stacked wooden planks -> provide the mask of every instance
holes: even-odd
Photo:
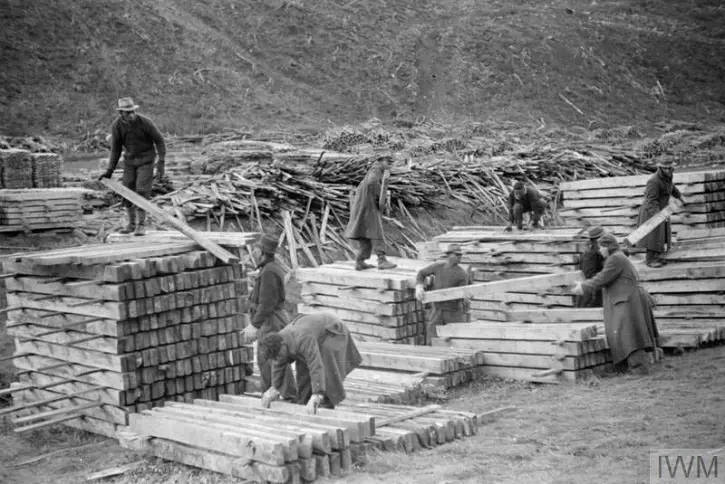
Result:
[[[60,155],[53,153],[32,153],[32,187],[39,188],[56,188],[62,186],[62,172],[63,162]]]
[[[651,175],[589,179],[571,182],[561,182],[560,187],[562,192],[563,208],[559,213],[568,223],[575,226],[588,225],[600,225],[616,235],[623,236],[628,234],[636,227],[639,208],[642,202],[646,183]],[[690,229],[725,227],[725,169],[724,170],[674,173],[674,183],[683,194],[686,204],[682,212],[672,216],[672,229],[678,236]]]
[[[244,393],[244,376],[251,371],[252,348],[242,346],[239,332],[243,326],[240,311],[245,285],[242,266],[237,263],[225,264],[193,243],[159,243],[135,242],[81,247],[9,256],[3,264],[4,271],[15,276],[7,278],[8,333],[16,338],[15,366],[20,370],[20,382],[14,386],[14,395],[21,408],[31,406],[44,413],[20,418],[15,422],[25,425],[63,412],[68,424],[110,436],[119,425],[127,425],[127,414],[161,405],[169,401],[187,401],[201,397],[215,399],[219,393]],[[30,424],[17,430],[26,430],[37,424]],[[15,411],[17,406],[2,412]]]
[[[218,402],[196,398],[191,404],[171,403],[166,407],[131,415],[129,429],[119,432],[120,445],[134,450],[147,452],[158,457],[256,482],[285,483],[311,482],[319,478],[338,477],[351,471],[354,464],[361,463],[370,450],[412,452],[476,434],[479,421],[475,414],[442,409],[438,406],[419,408],[394,405],[366,404],[343,404],[334,410],[320,409],[316,415],[308,415],[304,406],[275,401],[269,409],[261,408],[259,399],[241,396],[221,395]]]
[[[81,225],[83,212],[82,207],[83,197],[86,190],[80,189],[56,188],[30,189],[4,190],[0,191],[0,231],[23,231],[41,229],[64,228],[71,228]]]
[[[9,149],[0,149],[0,188],[11,189],[18,189],[33,188],[32,171],[32,157],[30,152],[26,150],[13,148]]]
[[[483,362],[480,371],[485,374],[502,378],[542,382],[578,382],[608,369],[611,359],[605,339],[597,335],[601,330],[597,324],[585,323],[551,323],[531,324],[520,322],[476,321],[471,323],[456,323],[443,326],[438,329],[439,338],[433,338],[433,345],[448,348],[473,349],[479,351],[482,356]]]
[[[296,271],[296,279],[301,285],[301,295],[303,303],[298,305],[298,313],[307,314],[321,312],[330,312],[336,314],[342,319],[358,341],[384,341],[413,344],[425,344],[425,314],[423,305],[415,300],[415,283],[417,271],[427,264],[422,261],[404,259],[388,258],[399,266],[395,270],[379,271],[375,268],[364,271],[356,271],[352,261],[331,263],[314,268],[301,268]]]
[[[434,237],[433,241],[422,244],[419,257],[428,260],[441,259],[450,244],[461,244],[463,252],[462,262],[476,268],[476,280],[487,281],[543,274],[568,272],[578,269],[579,255],[586,248],[587,240],[581,229],[567,228],[556,228],[541,230],[505,232],[502,227],[476,226],[459,226],[444,234]]]

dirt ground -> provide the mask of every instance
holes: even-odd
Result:
[[[411,455],[375,453],[368,462],[338,481],[353,484],[384,482],[426,484],[489,483],[647,483],[650,450],[660,448],[722,448],[725,431],[725,398],[721,390],[725,384],[725,347],[719,346],[668,358],[648,376],[614,376],[574,386],[539,385],[491,380],[461,390],[445,404],[451,408],[480,412],[505,406],[513,406],[516,410],[480,427],[478,435]],[[139,460],[141,456],[121,448],[112,440],[60,427],[21,436],[14,434],[6,421],[0,431],[0,482],[7,484],[73,484],[84,481],[89,473]],[[149,458],[138,471],[104,481],[115,484],[159,484],[164,483],[225,484],[239,481],[223,476]],[[52,451],[97,442],[94,446],[18,466],[23,461]]]

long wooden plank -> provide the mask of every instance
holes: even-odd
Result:
[[[256,242],[259,238],[260,234],[257,232],[199,232],[205,237],[213,242],[222,246],[243,248]],[[187,242],[188,238],[185,234],[173,231],[147,230],[143,241],[152,241],[156,243],[179,242]],[[138,237],[132,234],[127,234],[113,233],[108,235],[106,241],[109,243],[118,243],[138,241]]]
[[[321,295],[360,300],[365,300],[382,303],[397,303],[407,301],[415,301],[413,292],[398,291],[390,290],[381,291],[376,289],[366,288],[349,288],[345,286],[340,286],[332,284],[306,283],[301,287],[301,294],[306,296]]]
[[[352,271],[327,268],[327,266],[322,266],[319,268],[300,268],[295,271],[295,276],[297,280],[303,284],[307,282],[320,283],[365,288],[372,288],[386,290],[403,290],[415,287],[414,278],[396,276],[388,273],[374,272],[370,270],[366,271]]]
[[[603,350],[609,348],[604,337],[578,342],[531,341],[519,340],[487,339],[456,339],[432,338],[432,345],[436,347],[469,349],[492,353],[510,353],[564,356],[579,356],[584,354]]]
[[[643,285],[651,294],[664,293],[694,293],[717,292],[725,290],[725,279],[719,278],[709,278],[707,279],[700,279],[690,282],[684,282],[681,280],[661,280],[644,282]]]
[[[518,288],[525,287],[528,289],[539,288],[545,289],[552,286],[559,285],[571,285],[584,279],[580,271],[557,274],[549,274],[545,275],[476,284],[426,292],[423,299],[424,303],[436,302],[456,299],[480,297],[487,295],[510,291],[514,291]]]
[[[78,380],[97,385],[119,390],[129,390],[139,387],[139,380],[135,372],[128,372],[124,373],[109,371],[100,372],[96,373],[82,374],[98,368],[84,364],[71,363],[61,359],[35,355],[27,355],[25,356],[19,356],[13,360],[13,364],[18,370],[37,371],[47,367],[65,363],[65,366],[54,368],[45,372],[49,374],[56,375],[62,378],[68,378],[72,377]]]
[[[84,395],[49,403],[47,406],[50,411],[64,409],[68,411],[72,411],[82,404],[94,403],[98,406],[85,408],[80,413],[91,417],[126,426],[128,423],[128,413],[123,409],[118,406],[118,402],[111,404],[98,399],[96,394],[90,393]],[[60,397],[66,394],[63,390],[55,388],[56,391],[44,389],[31,389],[23,390],[24,396],[20,398],[24,401],[34,401],[51,399],[55,397]],[[18,398],[18,392],[13,392],[14,398]]]
[[[113,246],[108,246],[108,248],[101,251],[85,251],[81,250],[64,254],[39,255],[31,254],[27,255],[23,258],[37,265],[51,265],[78,264],[88,265],[101,264],[107,264],[140,258],[169,256],[187,253],[199,249],[196,243],[176,243],[138,246],[127,248],[119,248],[113,251]]]
[[[23,276],[6,279],[6,289],[10,292],[14,292],[18,291],[81,297],[90,298],[96,298],[112,300],[123,300],[122,288],[120,284],[103,284],[99,283],[91,285],[84,285],[80,286],[68,285],[61,282],[48,282],[47,278],[27,276]]]
[[[519,310],[509,311],[508,316],[510,321],[522,321],[532,323],[557,323],[580,322],[603,322],[603,308],[573,308],[571,309],[553,309]]]
[[[113,355],[90,350],[55,344],[46,342],[25,340],[27,341],[19,341],[16,345],[17,354],[31,354],[51,357],[56,359],[63,360],[82,365],[89,365],[121,373],[135,371],[137,366],[135,358],[133,354],[125,355]]]
[[[682,202],[675,198],[670,198],[669,205],[653,216],[641,225],[624,239],[624,242],[632,245],[636,245],[641,240],[658,227],[662,223],[673,214],[679,212],[682,208]]]
[[[586,199],[598,199],[614,197],[634,197],[638,196],[642,197],[644,193],[644,187],[626,187],[622,188],[603,188],[595,190],[583,190],[569,191],[565,192],[563,196],[565,200]],[[677,187],[686,196],[691,195],[708,194],[722,190],[724,186],[720,183],[706,182],[704,183],[690,184]]]
[[[186,235],[225,263],[238,260],[238,258],[190,227],[186,224],[171,216],[154,204],[124,186],[117,181],[108,179],[100,181],[106,186],[148,213],[158,220],[167,224]]]
[[[581,190],[598,190],[604,188],[637,187],[644,187],[652,174],[643,175],[608,177],[562,182],[559,183],[560,190],[570,191]],[[687,184],[721,180],[725,179],[725,171],[719,170],[706,170],[708,171],[676,172],[674,175],[673,180],[675,184]]]
[[[403,354],[397,355],[376,352],[368,350],[361,350],[360,353],[362,360],[361,366],[365,367],[412,371],[422,371],[429,372],[433,374],[444,374],[453,370],[447,359]]]
[[[62,229],[68,229],[81,226],[81,222],[75,221],[68,221],[64,222],[60,222],[28,224],[0,225],[0,232],[17,232],[39,230]]]
[[[510,339],[544,341],[581,341],[597,337],[597,327],[588,323],[574,324],[542,324],[538,325],[509,323],[489,323],[473,322],[471,323],[451,323],[437,328],[438,336],[444,338],[449,337],[453,338],[482,339]]]

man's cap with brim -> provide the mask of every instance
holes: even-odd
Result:
[[[588,232],[588,237],[591,239],[597,239],[601,237],[605,233],[603,228],[600,226],[596,226],[598,227],[591,228]]]
[[[458,255],[462,255],[462,249],[460,245],[458,244],[449,244],[446,250],[446,254],[454,253]]]

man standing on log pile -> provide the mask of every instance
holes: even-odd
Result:
[[[163,136],[151,120],[136,113],[138,107],[131,98],[120,98],[118,102],[119,117],[114,121],[111,127],[111,153],[106,171],[98,179],[111,178],[120,158],[123,149],[125,149],[124,169],[122,183],[128,188],[148,199],[151,193],[154,176],[154,162],[157,156],[156,169],[156,177],[159,182],[164,178],[166,149]],[[145,227],[146,213],[124,198],[123,204],[126,208],[128,220],[127,226],[119,233],[133,233],[138,236],[145,235]]]
[[[425,267],[417,273],[415,297],[422,302],[425,293],[424,286],[425,279],[430,276],[434,277],[433,290],[464,286],[470,284],[469,275],[459,264],[462,256],[461,246],[457,244],[450,244],[446,252],[446,261],[436,262]],[[441,325],[458,322],[468,322],[467,301],[461,299],[457,300],[435,302],[426,329],[426,344],[430,345],[433,337],[437,336],[436,328]]]
[[[580,269],[586,279],[592,279],[604,268],[604,258],[600,250],[598,239],[604,234],[604,230],[600,227],[596,227],[589,230],[589,234],[590,243],[588,249],[580,255]],[[594,307],[602,307],[602,290],[587,293],[582,295],[577,298],[577,307],[581,308]]]
[[[524,213],[531,213],[531,227],[535,229],[543,228],[540,223],[541,218],[546,210],[546,203],[537,189],[532,186],[526,186],[522,181],[516,181],[513,191],[509,195],[508,203],[509,207],[510,222],[506,229],[507,232],[512,231],[512,225],[516,223],[518,230],[523,230],[523,217]]]
[[[358,187],[351,205],[350,218],[345,233],[346,238],[358,241],[359,249],[356,261],[355,269],[360,271],[372,268],[373,266],[365,262],[374,252],[377,254],[378,270],[385,270],[392,269],[398,266],[386,260],[382,216],[386,202],[384,181],[392,159],[390,156],[380,156],[372,166]]]
[[[684,203],[683,197],[673,182],[674,162],[659,163],[656,173],[651,176],[646,185],[643,202],[640,208],[637,225],[640,226],[659,212],[668,206],[671,195]],[[638,247],[646,249],[646,265],[654,268],[661,267],[666,264],[661,258],[667,244],[667,250],[671,247],[671,227],[669,219],[661,224],[640,241]]]
[[[603,293],[604,322],[607,341],[611,351],[613,362],[620,370],[635,369],[642,373],[649,373],[649,362],[660,360],[663,351],[657,347],[659,335],[652,309],[652,297],[640,284],[637,270],[629,259],[621,250],[616,238],[610,234],[605,234],[599,239],[600,250],[605,260],[604,269],[593,278],[579,283],[574,287],[573,292],[578,295],[590,294],[601,289]]]
[[[275,334],[282,330],[289,323],[289,317],[284,307],[286,297],[284,272],[276,261],[276,253],[278,249],[278,240],[273,237],[264,235],[257,246],[261,253],[261,259],[257,267],[259,271],[250,299],[252,306],[252,317],[251,324],[246,327],[243,332],[244,343],[248,344],[268,334]],[[262,351],[257,351],[257,362],[260,370],[261,392],[267,391],[272,386],[272,363],[270,359],[265,357]],[[284,399],[294,399],[296,394],[294,378],[291,368],[287,366],[278,387]]]
[[[278,333],[270,333],[260,339],[258,350],[266,358],[273,361],[272,368],[272,387],[263,394],[262,405],[267,407],[280,396],[286,370],[293,361],[296,365],[298,389],[296,400],[297,404],[306,404],[309,413],[316,414],[319,407],[332,409],[347,397],[343,382],[346,376],[361,364],[362,358],[348,330],[336,314],[322,312],[314,314],[299,315],[286,327]]]

